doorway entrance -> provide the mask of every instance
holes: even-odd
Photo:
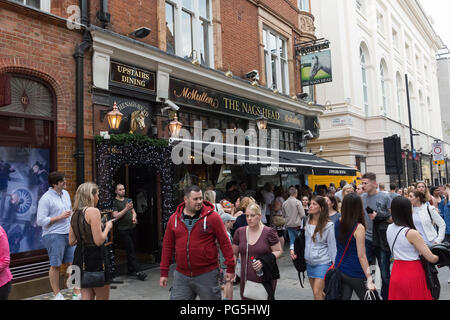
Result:
[[[154,168],[143,165],[132,165],[124,164],[117,170],[113,179],[115,184],[120,183],[124,185],[126,190],[126,197],[132,199],[137,218],[135,246],[136,256],[143,270],[149,267],[160,261],[158,234],[157,185],[156,173]],[[126,254],[123,243],[118,235],[118,232],[114,232],[114,241],[116,261],[119,273],[123,273],[121,265],[127,264]]]

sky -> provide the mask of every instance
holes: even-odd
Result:
[[[444,44],[450,48],[450,21],[449,17],[450,7],[450,0],[419,0],[423,8],[428,16],[431,16],[434,21],[433,27],[436,32],[441,38]]]

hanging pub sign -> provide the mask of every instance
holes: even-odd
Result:
[[[295,130],[300,130],[305,128],[305,116],[300,114],[278,108],[253,101],[234,96],[181,80],[170,78],[169,95],[170,99],[175,102],[182,103],[202,109],[206,109],[222,113],[228,115],[233,115],[244,118],[255,120],[262,115],[271,123],[291,128]]]
[[[146,90],[156,92],[156,76],[155,72],[147,71],[149,70],[140,69],[134,66],[125,65],[121,63],[111,61],[110,76],[110,80],[115,84],[123,87]]]
[[[149,103],[142,101],[119,96],[110,96],[110,103],[111,107],[116,102],[119,111],[124,115],[120,124],[119,131],[121,133],[128,133],[146,135],[148,134],[148,131],[151,127],[151,106]]]
[[[301,79],[302,87],[310,86],[330,82],[332,82],[331,50],[317,52],[301,56]]]

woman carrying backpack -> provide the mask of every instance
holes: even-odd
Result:
[[[313,292],[315,300],[324,300],[325,275],[336,255],[336,245],[334,233],[334,224],[330,221],[328,213],[328,205],[324,197],[318,196],[312,199],[310,204],[308,216],[305,229],[305,257],[307,269],[307,273]]]
[[[372,290],[377,290],[373,282],[366,254],[365,243],[365,222],[362,198],[355,193],[352,193],[345,196],[343,200],[341,212],[341,217],[335,225],[335,233],[337,249],[337,253],[335,261],[335,267],[339,269],[342,277],[341,296],[341,300],[350,300],[354,290],[360,300],[364,300],[367,289]]]

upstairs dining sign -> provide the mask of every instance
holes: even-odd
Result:
[[[155,72],[137,68],[133,66],[129,66],[121,63],[111,61],[110,74],[110,80],[117,85],[124,87],[143,90],[155,92],[156,90],[156,76]]]
[[[169,95],[171,100],[177,102],[182,103],[200,108],[245,118],[255,120],[262,115],[271,123],[281,125],[296,130],[301,130],[305,129],[305,116],[300,114],[262,104],[258,102],[248,100],[217,91],[181,80],[171,78],[170,82]]]

